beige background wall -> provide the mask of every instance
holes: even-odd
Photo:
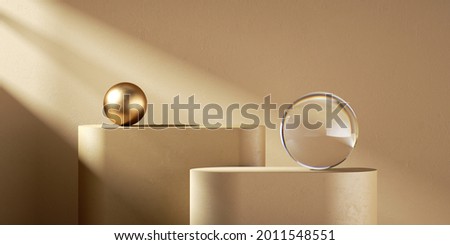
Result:
[[[178,94],[184,102],[193,93],[200,104],[215,102],[224,105],[248,102],[261,103],[264,96],[270,94],[276,103],[289,103],[304,94],[314,91],[330,91],[347,100],[357,112],[360,124],[360,137],[356,150],[342,166],[372,167],[379,169],[379,223],[384,224],[450,224],[450,163],[450,107],[447,97],[450,91],[450,1],[161,1],[78,0],[54,1],[32,1],[0,0],[0,126],[0,223],[77,223],[77,125],[106,122],[101,113],[102,95],[116,81],[133,81],[142,87],[157,108],[162,103],[168,103]],[[280,145],[277,130],[268,130],[267,165],[294,165]]]

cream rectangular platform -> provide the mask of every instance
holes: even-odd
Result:
[[[377,171],[373,169],[339,168],[330,170],[314,171],[298,167],[213,167],[192,169],[190,173],[190,223],[194,225],[211,224],[221,225],[226,224],[246,225],[251,224],[371,224],[377,224]]]
[[[235,166],[244,165],[263,166],[265,161],[265,130],[263,126],[252,130],[236,128],[232,129],[217,129],[213,130],[204,128],[198,129],[187,128],[183,129],[172,127],[165,129],[157,129],[150,127],[139,128],[135,127],[111,129],[105,129],[98,125],[85,125],[79,127],[78,149],[79,153],[79,224],[189,224],[189,169],[194,168],[212,166]]]

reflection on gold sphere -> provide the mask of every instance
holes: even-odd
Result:
[[[144,93],[139,87],[134,84],[127,82],[122,82],[124,83],[119,83],[111,87],[106,93],[104,97],[103,106],[104,111],[107,117],[114,123],[121,126],[127,126],[132,125],[141,120],[145,113],[147,108],[147,101],[146,97]]]

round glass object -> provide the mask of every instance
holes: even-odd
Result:
[[[305,95],[293,103],[285,112],[280,129],[282,144],[288,153],[298,164],[311,169],[321,170],[333,167],[344,161],[355,147],[358,136],[358,125],[355,113],[351,107],[342,99],[332,93],[320,92],[316,92]]]

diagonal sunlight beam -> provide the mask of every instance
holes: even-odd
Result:
[[[72,145],[76,145],[76,125],[86,123],[98,123],[106,120],[101,116],[102,95],[114,83],[125,80],[135,82],[145,91],[150,102],[155,104],[155,119],[160,113],[158,104],[172,102],[174,96],[179,95],[182,102],[191,95],[196,95],[196,102],[203,104],[213,102],[223,105],[255,101],[260,102],[251,92],[244,91],[220,78],[150,46],[146,42],[136,39],[56,1],[7,1],[8,4],[0,4],[0,30],[5,57],[17,57],[17,59],[0,61],[0,71],[5,81],[3,86],[20,101],[38,116],[70,141]],[[196,119],[201,120],[201,113],[196,113]],[[240,119],[236,118],[238,124]]]

